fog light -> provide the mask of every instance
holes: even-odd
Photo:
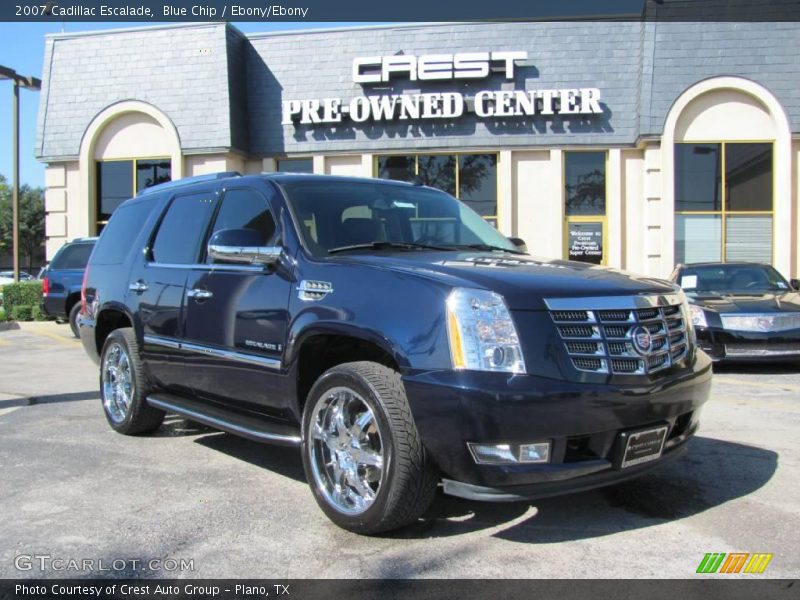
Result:
[[[525,444],[520,446],[518,455],[520,463],[547,463],[549,460],[549,456],[550,444],[549,443],[543,443]]]
[[[547,463],[549,460],[550,442],[517,445],[505,444],[478,444],[468,443],[469,448],[476,463],[481,464],[524,464]]]

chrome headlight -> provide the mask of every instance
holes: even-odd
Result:
[[[450,349],[453,367],[457,369],[519,373],[525,373],[526,369],[516,328],[502,296],[491,291],[465,288],[454,288],[447,300],[447,326]]]
[[[699,327],[708,328],[705,311],[700,307],[691,303],[689,306],[691,319],[694,326]]]

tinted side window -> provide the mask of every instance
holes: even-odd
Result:
[[[227,191],[222,199],[222,203],[213,227],[212,234],[222,229],[240,229],[245,228],[257,231],[261,239],[261,245],[268,246],[275,235],[276,225],[265,198],[257,191],[249,189],[232,189]]]
[[[200,244],[204,237],[215,206],[215,196],[211,190],[205,192],[189,194],[175,197],[169,207],[159,227],[152,249],[152,261],[159,263],[186,264],[196,263],[198,259]]]
[[[63,248],[51,263],[50,268],[58,270],[63,269],[83,269],[86,265],[94,245],[93,243],[77,243]]]
[[[97,243],[97,249],[92,259],[93,264],[118,264],[124,262],[132,248],[135,241],[150,213],[154,205],[151,200],[123,205],[111,217],[109,224],[104,229]]]

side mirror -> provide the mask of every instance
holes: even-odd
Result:
[[[790,282],[791,287],[795,290],[800,290],[800,279],[791,279]]]
[[[276,246],[263,246],[263,238],[260,233],[252,229],[243,228],[241,229],[227,229],[216,232],[209,241],[207,247],[208,255],[215,260],[225,262],[273,265],[279,262],[283,256],[283,248]]]
[[[527,247],[526,243],[523,239],[516,237],[510,237],[508,238],[517,249],[523,252],[527,252]]]

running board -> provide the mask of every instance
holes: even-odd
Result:
[[[152,406],[229,433],[260,442],[293,446],[299,446],[301,442],[300,432],[291,426],[232,412],[172,394],[159,393],[147,396],[147,402]]]

